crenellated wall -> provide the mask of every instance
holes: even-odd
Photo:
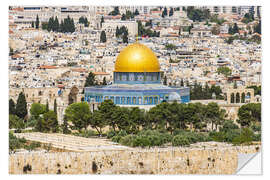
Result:
[[[94,152],[84,152],[80,153],[72,152],[48,153],[39,153],[35,152],[29,153],[19,153],[9,155],[9,173],[12,174],[89,174],[234,174],[237,168],[238,153],[254,153],[259,151],[260,146],[242,146],[243,147],[215,148],[206,149],[198,148],[161,148],[145,149],[123,150],[104,151]]]

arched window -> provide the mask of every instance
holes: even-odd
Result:
[[[251,95],[249,91],[247,94],[247,97],[246,98],[250,99]]]
[[[236,96],[236,103],[240,103],[240,95],[237,91]]]
[[[120,104],[120,97],[116,97],[116,104]]]
[[[139,104],[142,104],[142,99],[143,98],[139,97]]]
[[[149,104],[153,104],[153,97],[150,97],[149,100]]]
[[[154,97],[154,104],[157,104],[158,102],[158,97]]]
[[[133,104],[137,104],[136,100],[136,96],[135,98],[134,96],[132,102],[133,100]]]
[[[144,97],[144,104],[147,104],[147,97]]]
[[[121,104],[125,104],[125,97],[122,97],[121,100]]]
[[[127,97],[127,104],[131,104],[131,97]]]
[[[244,91],[241,95],[241,103],[245,103],[245,94]]]
[[[233,92],[231,95],[231,103],[235,103],[235,97]]]

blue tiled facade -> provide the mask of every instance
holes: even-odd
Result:
[[[100,103],[107,99],[111,99],[115,104],[120,105],[137,105],[141,106],[146,105],[154,105],[159,104],[164,101],[170,102],[175,100],[180,103],[188,103],[190,100],[190,90],[188,87],[172,88],[161,84],[160,72],[114,72],[114,83],[115,84],[101,87],[86,87],[84,91],[85,93],[85,101],[91,103]]]

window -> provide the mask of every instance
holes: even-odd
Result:
[[[136,97],[133,97],[133,104],[137,104],[136,101]]]

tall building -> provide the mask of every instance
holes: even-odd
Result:
[[[166,86],[161,83],[161,75],[159,62],[157,58],[151,49],[137,42],[126,47],[118,56],[115,63],[114,76],[114,84],[102,87],[86,87],[84,93],[85,91],[85,101],[92,103],[100,103],[107,99],[111,99],[116,105],[125,106],[136,106],[141,108],[148,109],[164,101],[170,102],[175,101],[182,103],[186,103],[190,101],[190,89],[187,87],[173,88]]]

